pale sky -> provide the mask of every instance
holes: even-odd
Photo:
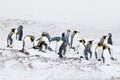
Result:
[[[79,24],[92,25],[114,25],[112,26],[119,25],[120,23],[120,0],[0,0],[0,18],[13,18],[30,19],[42,21],[47,21],[64,22],[75,23]]]

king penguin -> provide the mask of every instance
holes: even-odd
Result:
[[[88,59],[93,57],[92,56],[92,49],[91,51],[93,40],[89,40],[91,41],[88,41],[85,47],[84,51],[85,59],[88,60],[90,60]],[[90,56],[90,57],[88,55],[89,52]]]
[[[23,46],[22,51],[24,52],[25,51],[25,47],[29,48],[34,46],[34,42],[35,38],[33,35],[26,35],[23,39]]]
[[[8,47],[12,48],[13,46],[12,47],[13,43],[13,37],[12,39],[13,34],[16,34],[14,27],[13,30],[12,28],[9,34],[8,33],[7,42],[7,47]]]
[[[84,51],[85,47],[85,43],[86,43],[85,39],[80,39],[82,40],[77,40],[79,41],[79,45],[75,47],[75,53],[76,51],[78,55],[79,53],[80,59],[85,59]]]
[[[73,31],[73,33],[71,35],[70,48],[72,48],[72,50],[75,46],[75,44],[73,48],[73,43],[75,43],[75,39],[74,39],[77,33],[80,33],[77,31]],[[77,41],[77,40],[76,39],[76,41]]]

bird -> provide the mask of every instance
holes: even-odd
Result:
[[[32,35],[26,35],[23,39],[23,44],[22,51],[23,53],[25,51],[25,47],[26,43],[30,44],[31,42],[32,46],[31,47],[35,46],[34,45],[34,43],[35,37]],[[30,43],[29,41],[30,39]]]
[[[7,47],[8,47],[12,48],[13,40],[12,36],[14,35],[12,34],[16,34],[15,30],[17,29],[14,28],[12,29],[11,30],[9,34],[8,33],[7,42]]]
[[[23,33],[23,26],[21,25],[17,28],[16,39],[18,38],[19,41],[22,41]]]
[[[103,61],[101,62],[105,63],[105,59],[109,57],[110,55],[110,59],[113,60],[114,60],[113,56],[110,54],[106,56],[104,56],[108,53],[103,52],[107,49],[111,47],[107,44],[103,44],[103,45],[99,43],[98,44],[95,49],[95,56],[98,61]]]
[[[88,60],[89,60],[88,56],[88,52],[90,54],[90,58],[92,58],[92,52],[91,48],[92,46],[93,40],[89,40],[91,41],[88,41],[85,47],[84,51],[85,59]]]
[[[85,43],[86,43],[85,39],[81,39],[77,41],[80,43],[76,46],[74,51],[78,52],[76,53],[80,55],[80,59],[85,59],[84,51],[85,47]]]
[[[80,32],[76,31],[73,31],[73,33],[71,35],[70,47],[71,48],[75,48],[73,47],[74,39],[75,35]]]

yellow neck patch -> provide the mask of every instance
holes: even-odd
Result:
[[[104,44],[104,46],[108,47],[108,44]]]
[[[58,41],[61,43],[63,43],[63,40]]]
[[[82,43],[84,42],[80,42],[80,45],[84,44]]]
[[[103,46],[98,46],[98,48],[103,48]]]
[[[16,32],[13,32],[13,34],[16,34]]]

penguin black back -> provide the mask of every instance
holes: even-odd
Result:
[[[109,45],[110,44],[113,45],[112,36],[112,34],[111,33],[108,34],[109,36],[107,41]]]

